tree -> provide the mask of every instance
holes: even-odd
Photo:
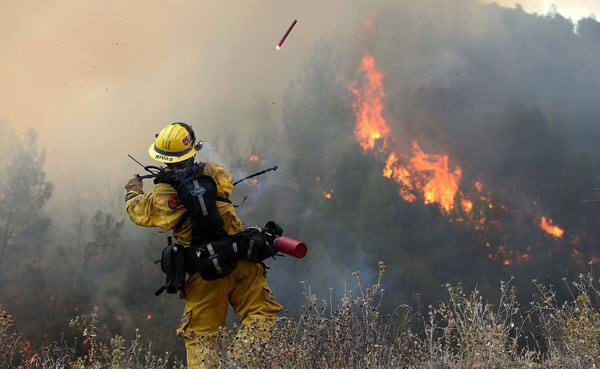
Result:
[[[83,266],[84,270],[87,270],[89,264],[94,262],[102,256],[116,251],[119,247],[121,238],[121,234],[124,224],[124,220],[118,221],[110,214],[105,214],[101,211],[97,211],[92,220],[92,240],[87,243],[83,255]]]
[[[0,271],[6,271],[2,264],[11,259],[10,254],[21,254],[26,246],[34,244],[46,233],[50,224],[50,219],[42,214],[42,209],[51,196],[53,186],[46,178],[43,168],[45,157],[44,152],[37,146],[37,136],[34,130],[27,131],[21,140],[3,121],[0,125],[0,154],[2,158],[0,162]]]
[[[349,142],[353,142],[352,129],[354,120],[352,110],[351,96],[340,73],[341,59],[334,57],[332,45],[321,41],[316,44],[313,52],[307,60],[297,82],[290,85],[285,94],[284,99],[283,124],[293,171],[297,173],[303,173],[302,185],[314,184],[315,178],[333,177],[332,171],[338,166],[341,152],[346,151]]]

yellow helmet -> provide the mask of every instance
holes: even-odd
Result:
[[[157,134],[155,142],[151,144],[148,150],[149,154],[154,160],[165,163],[177,163],[191,158],[196,152],[200,150],[202,146],[202,142],[196,143],[196,138],[193,129],[188,124],[181,122],[176,122],[168,125]]]

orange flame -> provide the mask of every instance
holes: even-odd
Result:
[[[328,199],[331,199],[332,197],[332,195],[334,191],[332,188],[329,192],[325,191],[322,192],[323,196]]]
[[[469,196],[461,191],[462,168],[452,163],[449,155],[444,152],[436,153],[425,153],[417,139],[413,139],[411,148],[403,148],[393,136],[383,114],[384,101],[387,97],[383,84],[383,73],[377,69],[373,57],[366,50],[357,72],[363,78],[350,81],[347,86],[354,97],[353,108],[356,118],[354,133],[356,139],[364,151],[373,151],[386,161],[381,174],[399,184],[398,194],[407,202],[421,202],[438,206],[441,212],[448,217],[450,222],[464,222],[482,234],[499,224],[495,219],[489,220],[485,213],[491,210],[508,212],[508,207],[493,203],[489,195],[485,193],[483,184],[477,180],[471,187],[476,197]],[[490,257],[505,265],[526,262],[529,258],[529,254],[514,251],[505,250],[504,246],[499,246],[497,251],[490,253]]]
[[[455,208],[455,199],[459,189],[459,185],[462,172],[459,167],[451,171],[448,165],[448,156],[441,154],[425,154],[415,139],[412,144],[412,151],[413,155],[405,165],[399,163],[395,154],[390,154],[383,172],[384,176],[394,179],[398,183],[403,185],[400,191],[401,196],[406,200],[410,202],[414,201],[416,197],[414,193],[420,194],[424,200],[424,204],[438,204],[446,214]]]
[[[358,89],[356,80],[348,84],[348,88],[354,95],[353,109],[357,118],[357,122],[355,128],[355,135],[364,150],[374,149],[376,142],[389,134],[390,131],[382,115],[383,107],[383,100],[386,96],[383,87],[383,74],[375,68],[375,61],[372,56],[366,53],[362,60],[359,71],[364,72],[366,83],[362,90]]]
[[[426,204],[438,204],[445,213],[452,211],[455,207],[456,196],[459,191],[459,185],[462,174],[461,168],[457,167],[451,171],[449,167],[449,157],[445,154],[428,154],[423,151],[415,138],[412,143],[412,154],[409,159],[400,161],[399,149],[393,150],[388,154],[385,166],[382,173],[386,177],[392,179],[401,185],[399,193],[406,201],[415,202],[420,196]],[[358,71],[364,74],[364,82],[361,89],[358,88],[358,81],[355,80],[348,84],[348,88],[354,95],[353,109],[356,115],[355,136],[364,150],[374,150],[377,143],[382,142],[378,149],[383,155],[394,142],[389,136],[390,130],[383,116],[383,101],[386,96],[383,85],[383,74],[376,68],[374,59],[369,53],[365,53]]]
[[[485,190],[482,182],[478,181],[469,186],[461,185],[463,172],[461,167],[452,162],[448,154],[444,152],[432,153],[425,152],[416,138],[412,140],[412,146],[406,147],[394,138],[383,114],[384,102],[387,97],[383,83],[383,73],[377,69],[373,56],[365,51],[358,70],[359,78],[348,83],[347,88],[353,94],[354,100],[352,105],[356,120],[354,131],[355,138],[364,151],[372,151],[380,158],[386,160],[381,174],[399,184],[398,194],[407,202],[421,201],[425,204],[437,205],[450,222],[461,222],[468,225],[480,233],[482,243],[486,242],[485,236],[500,225],[501,213],[513,213],[504,204],[495,202],[490,193]],[[505,265],[519,264],[530,260],[531,250],[527,247],[527,253],[516,250],[511,250],[500,244],[494,251],[488,241],[486,246],[490,251],[489,258]],[[539,226],[555,238],[562,238],[565,231],[543,216],[539,222]],[[364,25],[365,33],[373,29],[372,21],[367,20]],[[462,192],[460,188],[469,190],[470,196]],[[331,193],[323,192],[324,196],[328,198]]]
[[[471,200],[467,199],[462,199],[461,202],[462,207],[465,213],[469,213],[472,211],[473,207],[473,203]]]
[[[509,266],[516,264],[520,264],[529,260],[530,258],[530,254],[524,252],[518,251],[507,250],[504,245],[500,245],[497,249],[497,254],[489,254],[488,257],[493,260],[500,262],[502,265]],[[489,243],[485,246],[489,248]]]
[[[251,155],[249,159],[249,160],[253,162],[257,162],[261,159],[256,155]]]
[[[539,225],[543,230],[555,238],[562,238],[564,231],[563,229],[556,225],[554,225],[552,219],[548,219],[545,217],[541,217]]]
[[[152,319],[152,315],[150,314],[148,314],[146,318],[148,319],[146,320],[151,320]]]

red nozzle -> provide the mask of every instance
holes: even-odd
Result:
[[[286,237],[282,236],[275,239],[275,246],[277,250],[291,256],[298,258],[303,258],[307,252],[307,248],[306,244],[300,241]]]

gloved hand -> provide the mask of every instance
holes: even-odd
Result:
[[[143,183],[141,179],[139,179],[135,174],[134,177],[129,180],[125,186],[125,188],[128,192],[135,189],[142,190],[143,188]]]
[[[267,222],[265,226],[265,229],[267,229],[273,234],[277,236],[281,236],[283,232],[283,231],[282,227],[278,224],[271,220],[272,221]]]

